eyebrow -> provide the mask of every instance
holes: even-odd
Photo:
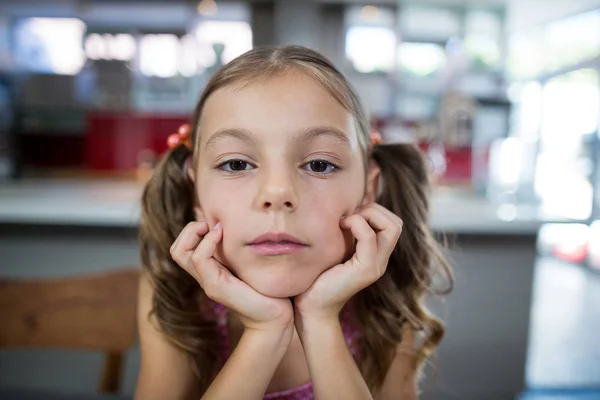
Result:
[[[296,140],[299,142],[308,142],[320,137],[328,137],[346,146],[350,146],[351,145],[349,136],[341,130],[337,128],[329,126],[318,126],[316,127],[312,127],[302,132]],[[228,138],[233,138],[247,142],[256,142],[257,140],[254,134],[248,130],[240,129],[222,129],[213,134],[207,141],[205,144],[205,150],[215,146],[218,142]]]
[[[310,128],[302,133],[298,139],[299,142],[307,142],[315,139],[319,137],[328,137],[346,146],[350,146],[350,139],[348,135],[341,130],[337,128],[328,126],[319,126]]]
[[[250,142],[255,141],[254,135],[249,131],[241,129],[222,129],[213,134],[207,141],[205,144],[205,150],[215,146],[218,142],[227,138],[233,138],[241,140],[246,142]]]

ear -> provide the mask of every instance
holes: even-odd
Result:
[[[188,178],[193,187],[195,187],[195,172],[193,166],[192,159],[191,155],[184,163],[184,167],[183,167]],[[194,208],[195,220],[200,221],[206,220],[204,213],[198,204],[195,204]]]
[[[381,171],[375,160],[371,159],[369,163],[369,169],[367,175],[367,179],[365,195],[363,201],[363,205],[375,202],[378,194]]]

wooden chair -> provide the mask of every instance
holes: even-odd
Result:
[[[105,353],[103,372],[99,391],[103,393],[117,393],[120,388],[124,353],[133,346],[136,340],[136,307],[140,270],[128,268],[99,274],[44,280],[14,280],[0,279],[0,348],[58,348],[100,351]]]

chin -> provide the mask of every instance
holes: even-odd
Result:
[[[276,273],[266,273],[264,274],[258,273],[243,280],[255,290],[265,296],[276,298],[285,298],[294,297],[303,293],[309,288],[316,279],[318,275],[314,276],[309,276],[304,270],[301,277],[299,274],[288,273],[282,272]]]

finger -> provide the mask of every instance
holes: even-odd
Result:
[[[178,244],[182,235],[184,232],[190,225],[194,224],[194,221],[187,223],[186,225],[181,231],[175,240],[172,244],[170,248],[170,252],[173,252],[174,249]]]
[[[358,212],[376,232],[377,240],[377,249],[378,253],[377,257],[377,261],[382,273],[385,271],[391,253],[397,244],[402,231],[402,222],[400,219],[392,218],[381,210],[381,208],[369,207]]]
[[[359,210],[356,214],[363,216],[370,226],[378,233],[378,237],[383,237],[388,239],[394,247],[402,231],[403,221],[394,214],[390,216],[385,208],[380,206],[378,207],[369,207]]]
[[[191,267],[191,257],[193,253],[199,245],[208,231],[208,226],[206,222],[201,222],[199,223],[188,224],[181,233],[176,241],[171,248],[170,252],[173,259],[182,267],[187,271],[192,274]]]
[[[204,237],[210,230],[207,222],[197,222],[186,228],[186,232],[182,235],[178,246],[181,250],[185,252],[194,251],[198,246]]]
[[[201,241],[203,236],[207,233],[208,228],[205,222],[200,223],[190,223],[182,230],[175,243],[171,246],[170,251],[171,257],[181,266],[187,269],[191,253],[194,251]]]
[[[222,238],[223,232],[221,228],[217,227],[212,229],[204,236],[199,244],[189,255],[190,264],[195,272],[201,286],[204,288],[205,285],[215,283],[220,277],[220,264],[213,258],[218,244]]]
[[[190,231],[199,230],[203,229],[206,222],[204,221],[192,221],[187,224],[182,230],[174,242],[171,246],[170,251],[173,252],[175,248],[177,248],[181,242],[182,238],[186,238],[189,234]],[[208,231],[206,228],[206,232]]]
[[[378,210],[388,217],[392,222],[402,226],[403,221],[400,217],[385,207],[377,203],[371,203],[359,208],[359,210],[357,211],[369,209],[373,209]]]
[[[379,269],[377,257],[377,237],[375,232],[361,215],[355,214],[343,219],[340,225],[344,228],[350,229],[353,235],[357,240],[355,254],[356,261],[365,268],[370,269],[375,269],[377,273],[379,273]]]

